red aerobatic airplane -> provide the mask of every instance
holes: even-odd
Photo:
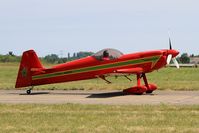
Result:
[[[25,87],[32,87],[26,91],[29,95],[33,86],[48,84],[65,82],[81,80],[97,78],[100,78],[104,80],[108,83],[111,83],[105,78],[110,75],[123,74],[126,78],[130,80],[126,75],[134,74],[137,75],[137,86],[132,87],[124,90],[125,93],[134,94],[152,93],[153,91],[157,89],[157,86],[153,84],[150,84],[147,82],[146,73],[148,73],[161,68],[170,63],[171,58],[178,69],[179,67],[178,63],[175,57],[180,53],[177,51],[172,49],[170,40],[169,38],[170,49],[158,50],[142,52],[127,54],[123,54],[119,51],[114,49],[106,49],[102,50],[91,56],[57,65],[51,68],[47,69],[43,67],[38,58],[36,54],[33,50],[26,51],[23,53],[21,62],[16,83],[16,88]],[[142,77],[144,81],[144,85],[141,85],[141,81]]]

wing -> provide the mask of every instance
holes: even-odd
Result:
[[[122,69],[120,69],[116,70],[115,73],[129,74],[133,74],[142,73],[143,72],[143,68],[139,67],[134,68]]]
[[[143,72],[143,68],[139,67],[134,68],[122,69],[118,69],[113,73],[109,73],[104,75],[100,75],[96,76],[96,77],[101,79],[105,81],[106,81],[106,83],[110,84],[112,82],[108,80],[106,78],[106,77],[113,76],[123,76],[127,78],[128,80],[132,81],[128,76],[128,75],[133,74],[142,73]]]

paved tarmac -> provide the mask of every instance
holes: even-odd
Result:
[[[157,90],[152,93],[154,94],[134,95],[127,95],[118,90],[114,91],[106,91],[108,90],[102,91],[94,91],[76,90],[72,91],[56,90],[33,90],[31,94],[32,95],[27,95],[25,90],[0,90],[0,103],[4,103],[21,104],[25,103],[46,104],[61,104],[68,103],[89,104],[98,104],[119,105],[137,105],[148,104],[152,105],[163,104],[184,105],[199,105],[199,91],[163,91]]]

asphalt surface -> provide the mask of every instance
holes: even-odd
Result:
[[[163,104],[186,105],[199,105],[199,91],[162,91],[158,90],[153,92],[153,94],[135,95],[127,95],[123,93],[120,91],[92,91],[76,90],[72,91],[52,90],[33,90],[31,94],[32,95],[27,95],[25,90],[0,90],[0,103],[5,103],[20,104],[25,103],[46,104],[61,104],[68,103],[89,104],[98,104],[119,105],[137,105],[148,104],[152,105]]]

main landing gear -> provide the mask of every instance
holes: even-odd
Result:
[[[137,86],[136,86],[123,90],[124,93],[131,94],[141,95],[145,92],[149,94],[153,92],[153,91],[157,89],[157,86],[153,84],[148,84],[148,83],[145,73],[141,73],[143,74],[137,74]],[[141,85],[141,78],[143,78],[145,85]]]
[[[26,91],[27,94],[30,95],[33,88],[33,86],[30,86],[32,87],[27,90]]]

